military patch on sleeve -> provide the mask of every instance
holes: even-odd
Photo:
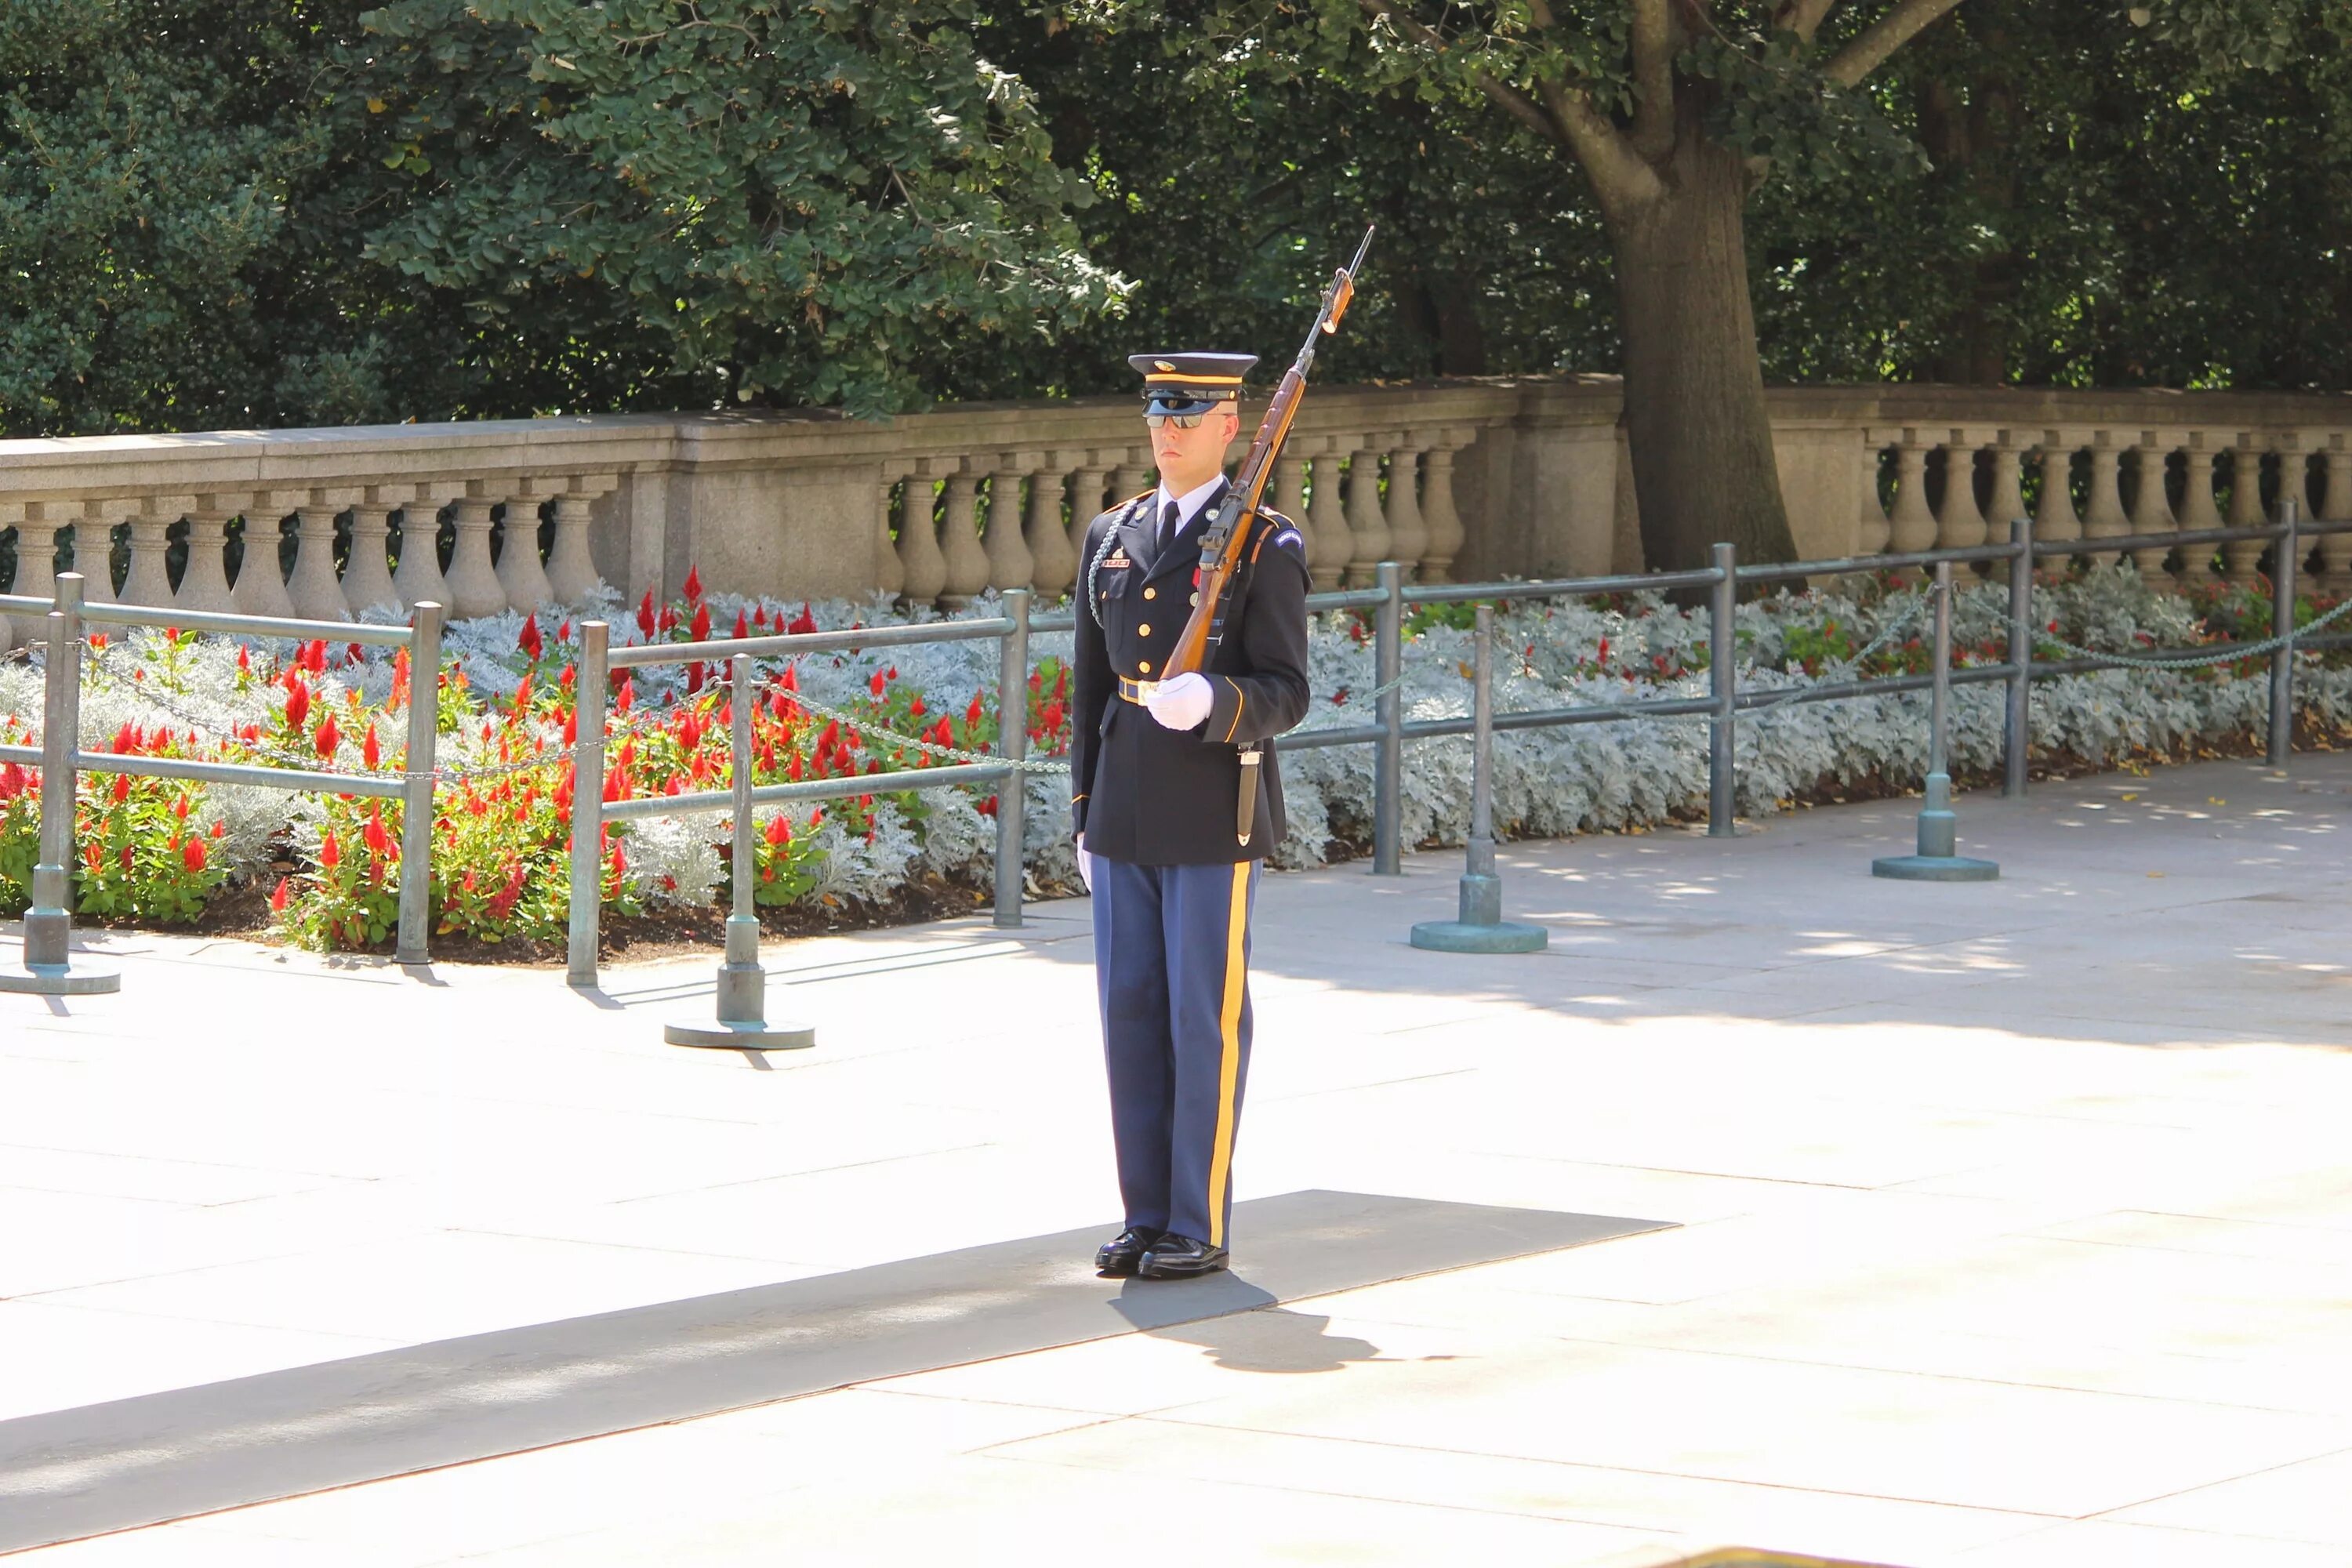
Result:
[[[1303,551],[1304,542],[1302,534],[1295,528],[1283,528],[1273,536],[1272,542],[1277,548],[1286,548]]]

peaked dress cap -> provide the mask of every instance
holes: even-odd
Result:
[[[1177,414],[1206,413],[1220,403],[1239,398],[1247,372],[1258,362],[1255,355],[1221,353],[1190,352],[1129,355],[1129,364],[1144,376],[1143,395],[1150,412]]]

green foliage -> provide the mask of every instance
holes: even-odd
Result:
[[[586,7],[563,0],[399,0],[363,17],[372,36],[353,78],[409,206],[375,233],[371,255],[465,302],[484,321],[520,321],[548,308],[667,361],[670,370],[723,400],[827,404],[866,414],[905,406],[944,388],[931,370],[945,357],[1024,343],[1111,303],[1117,281],[1083,258],[1065,212],[1087,188],[1054,164],[1024,86],[974,53],[960,0],[792,5],[788,0],[618,0]]]
[[[100,918],[133,918],[168,924],[194,923],[226,872],[212,861],[206,834],[189,821],[199,795],[190,787],[173,781],[119,774],[84,775],[75,836],[81,860],[75,872],[77,911]]]

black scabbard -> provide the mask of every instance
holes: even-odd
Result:
[[[1244,847],[1250,843],[1254,826],[1255,805],[1261,754],[1260,746],[1253,745],[1240,749],[1241,774],[1237,805],[1236,827],[1238,843]]]

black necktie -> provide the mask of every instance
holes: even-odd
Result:
[[[1177,501],[1170,500],[1167,504],[1162,517],[1160,543],[1163,550],[1171,544],[1181,531],[1181,510]]]

